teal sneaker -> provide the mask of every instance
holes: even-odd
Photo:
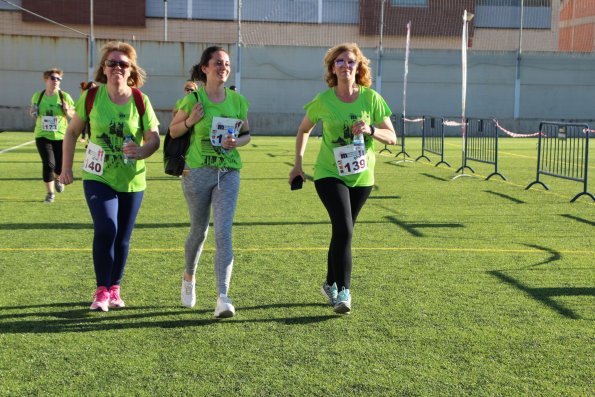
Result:
[[[332,286],[330,286],[325,281],[321,289],[322,294],[327,298],[328,298],[330,306],[335,306],[337,299],[338,291],[336,283],[335,284],[334,282]]]
[[[335,313],[342,314],[349,314],[351,310],[351,297],[349,289],[342,288],[342,290],[338,293],[337,300],[334,306]]]

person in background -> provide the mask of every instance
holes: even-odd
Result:
[[[172,119],[174,118],[185,96],[194,91],[198,90],[199,87],[203,86],[203,82],[198,82],[198,83],[192,80],[187,80],[184,85],[184,97],[183,97],[176,101],[175,105],[172,111]]]
[[[90,309],[106,311],[110,308],[123,308],[125,304],[121,297],[120,287],[128,257],[130,239],[146,186],[146,168],[144,160],[153,154],[159,147],[158,121],[148,97],[135,88],[143,86],[146,73],[137,63],[137,53],[130,44],[122,42],[109,42],[101,48],[101,59],[95,75],[95,81],[102,84],[95,89],[85,91],[77,103],[76,112],[68,128],[64,142],[64,155],[61,179],[63,184],[73,183],[73,155],[78,136],[82,133],[86,122],[90,122],[90,136],[83,164],[82,176],[84,193],[94,223],[93,258],[96,281],[96,289]],[[95,95],[92,108],[88,116],[86,112],[86,98],[92,91]],[[127,136],[132,140],[125,144]],[[142,101],[142,109],[137,101]]]
[[[188,95],[184,98],[176,115],[169,126],[172,138],[177,138],[191,129],[190,147],[187,153],[186,162],[189,169],[182,177],[182,187],[189,209],[191,226],[185,245],[185,269],[182,280],[181,295],[182,305],[191,308],[196,304],[195,283],[195,273],[207,235],[212,208],[216,242],[215,269],[218,296],[214,313],[217,318],[232,317],[236,312],[228,293],[234,261],[232,242],[232,226],[239,190],[242,162],[237,148],[246,145],[250,140],[248,117],[249,103],[243,96],[225,87],[225,83],[231,71],[229,55],[222,47],[212,46],[204,51],[198,64],[194,66],[191,79],[204,82],[205,86],[197,91],[198,101],[194,95]]]
[[[328,213],[332,224],[332,234],[327,259],[327,275],[321,291],[337,313],[344,314],[351,312],[351,298],[350,287],[352,267],[352,251],[351,246],[353,231],[357,217],[371,192],[374,182],[374,140],[390,145],[396,143],[396,135],[390,119],[391,111],[384,99],[371,88],[371,73],[369,62],[355,43],[345,43],[329,49],[324,57],[325,79],[329,88],[319,94],[310,102],[304,106],[306,113],[298,129],[295,150],[295,164],[289,175],[290,184],[295,178],[305,179],[302,163],[309,136],[317,122],[322,122],[323,140],[315,165],[314,182],[317,193]]]
[[[97,85],[94,81],[90,81],[88,82],[82,82],[80,83],[81,93],[87,90],[98,86]],[[79,140],[80,143],[86,142],[86,140],[89,136],[88,125],[87,123],[83,131]]]
[[[55,199],[55,192],[61,193],[64,189],[64,185],[58,179],[62,169],[62,146],[69,119],[74,115],[74,101],[68,93],[60,90],[60,86],[63,76],[63,71],[57,68],[53,68],[43,72],[43,79],[45,83],[45,89],[33,94],[31,101],[30,115],[36,119],[34,133],[36,146],[42,161],[42,175],[46,190],[45,203],[53,203]]]

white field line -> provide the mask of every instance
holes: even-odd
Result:
[[[35,142],[36,141],[32,140],[16,146],[2,150],[0,150],[0,154],[2,154],[10,151],[15,150],[23,146],[25,146]]]

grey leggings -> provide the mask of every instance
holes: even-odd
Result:
[[[185,265],[186,273],[190,275],[195,274],[198,263],[208,232],[211,208],[213,209],[213,223],[215,231],[216,250],[214,264],[218,294],[227,294],[229,288],[233,265],[234,256],[232,246],[232,227],[239,189],[240,181],[240,175],[238,170],[223,170],[205,167],[192,169],[183,178],[182,185],[184,194],[189,208],[191,227],[185,243]]]

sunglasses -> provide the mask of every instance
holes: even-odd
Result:
[[[335,61],[335,65],[339,67],[343,67],[346,63],[349,68],[353,68],[357,63],[357,61],[355,60],[349,60],[345,61],[344,59],[336,59]]]
[[[123,69],[126,69],[130,67],[131,66],[129,62],[124,61],[114,60],[109,59],[105,61],[105,64],[107,67],[114,68],[117,66],[118,66]]]
[[[57,76],[50,76],[50,79],[53,81],[62,81],[62,78]]]

